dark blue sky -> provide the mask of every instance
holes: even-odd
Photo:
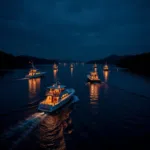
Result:
[[[149,0],[0,0],[0,48],[7,52],[17,55],[22,55],[22,54],[48,58],[76,59],[83,60],[102,58],[111,54],[116,54],[120,55],[127,54],[132,54],[150,51],[150,4]]]

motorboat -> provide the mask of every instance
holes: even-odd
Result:
[[[41,72],[37,69],[35,67],[32,61],[31,63],[32,67],[29,72],[25,77],[30,79],[35,78],[41,77],[45,75],[46,72]]]
[[[53,70],[58,70],[58,67],[55,63],[53,66]]]
[[[87,75],[88,81],[89,82],[95,82],[100,83],[101,81],[98,76],[98,72],[97,71],[93,71],[92,73],[91,71],[89,75]]]
[[[73,68],[74,67],[72,63],[70,66],[70,68]]]
[[[106,63],[103,68],[103,71],[109,71],[108,65]]]
[[[93,68],[97,68],[97,64],[95,63],[93,66]]]
[[[66,86],[64,85],[59,84],[61,83],[56,82],[54,85],[47,87],[46,98],[39,104],[38,109],[40,111],[46,112],[47,113],[51,113],[57,110],[69,102],[73,98],[75,91],[74,89],[70,88],[66,88]]]

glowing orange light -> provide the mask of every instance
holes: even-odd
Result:
[[[40,80],[42,79],[39,78],[35,78],[37,79],[30,79],[28,80],[28,84],[29,88],[28,86],[29,90],[29,98],[33,98],[37,95],[40,90]]]
[[[54,79],[58,78],[57,77],[58,68],[57,70],[53,70]]]
[[[104,79],[106,83],[108,81],[108,77],[109,73],[108,71],[103,71]]]
[[[91,102],[99,99],[99,92],[100,84],[90,84],[90,98]]]
[[[73,68],[72,67],[70,68],[71,72],[71,76],[73,76]]]

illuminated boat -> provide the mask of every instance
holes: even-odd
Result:
[[[28,75],[25,76],[25,77],[30,79],[35,78],[41,77],[45,75],[46,72],[41,72],[37,70],[39,69],[36,69],[32,61],[31,63],[32,67],[29,72]]]
[[[70,66],[70,68],[73,68],[74,67],[72,63]]]
[[[95,71],[92,72],[91,71],[89,75],[87,75],[88,81],[89,82],[93,82],[100,83],[101,81],[98,76],[98,73]]]
[[[93,68],[97,68],[97,64],[95,63],[93,66]]]
[[[58,68],[58,67],[55,63],[53,66],[53,70],[57,70]]]
[[[74,89],[70,89],[66,88],[66,86],[58,84],[58,82],[55,82],[57,83],[49,87],[47,87],[48,91],[46,92],[46,96],[45,100],[42,101],[39,105],[38,110],[41,111],[51,113],[57,110],[66,104],[73,98],[75,91]]]
[[[103,71],[109,71],[108,65],[106,63],[103,68]]]

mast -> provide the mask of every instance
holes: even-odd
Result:
[[[33,70],[37,70],[36,69],[32,61],[28,63],[31,63],[32,69],[32,75],[34,75],[33,72]]]
[[[34,62],[31,62],[32,68],[35,69],[36,69],[33,63]]]

